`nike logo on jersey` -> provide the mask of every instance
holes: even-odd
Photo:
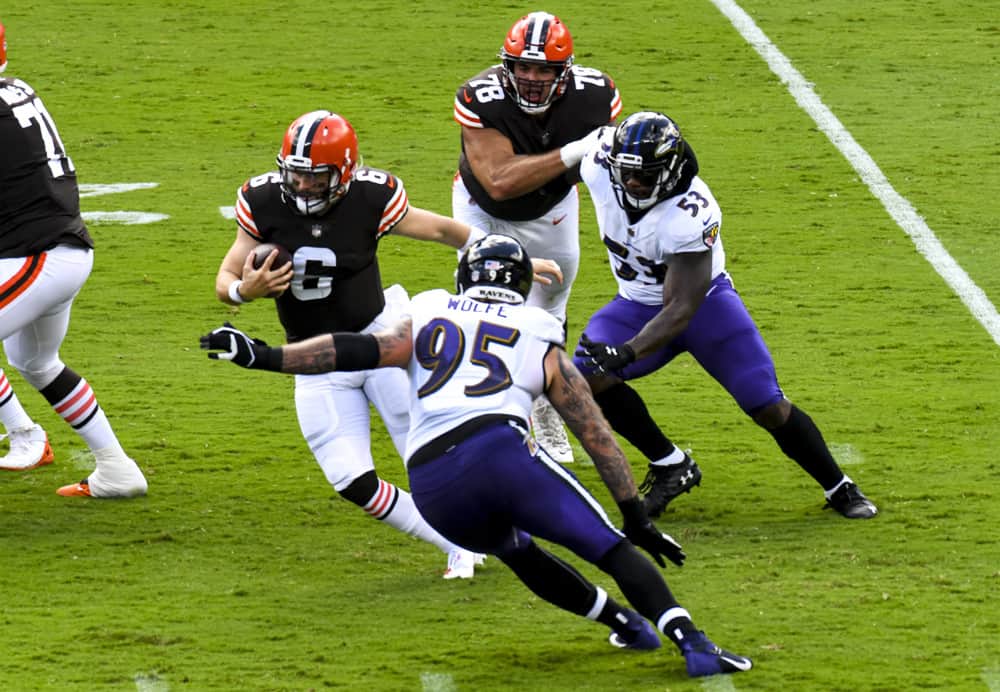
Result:
[[[553,218],[552,223],[554,225],[558,225],[565,219],[567,215],[565,214],[561,216],[556,218]]]
[[[463,98],[466,103],[472,103],[473,99],[470,95],[469,96],[468,90],[463,88]]]

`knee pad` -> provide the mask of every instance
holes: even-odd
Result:
[[[40,356],[23,360],[19,358],[20,354],[12,354],[9,350],[7,354],[10,365],[14,367],[26,381],[30,383],[35,389],[40,391],[53,382],[66,366],[57,356],[44,358]]]

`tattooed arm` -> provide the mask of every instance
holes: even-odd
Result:
[[[647,551],[661,567],[665,566],[664,557],[680,566],[686,557],[681,547],[672,537],[659,531],[647,517],[637,490],[631,468],[609,425],[593,397],[589,386],[562,348],[553,346],[546,355],[544,362],[545,366],[547,393],[549,400],[592,459],[603,481],[610,491],[624,518],[623,533],[634,545]]]
[[[562,348],[552,346],[545,358],[547,396],[554,407],[591,457],[600,475],[617,503],[637,497],[637,489],[631,468],[609,425],[591,393],[589,386]]]
[[[405,368],[409,361],[412,349],[411,335],[412,321],[408,318],[399,322],[391,329],[371,335],[348,333],[325,334],[281,347],[281,372],[289,373],[312,374],[335,371],[367,370],[376,367],[395,366]]]

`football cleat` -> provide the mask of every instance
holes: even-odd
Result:
[[[748,658],[723,650],[708,639],[704,632],[688,633],[685,639],[680,642],[681,649],[685,659],[687,672],[690,677],[699,677],[749,671],[752,667],[752,661]]]
[[[58,495],[66,497],[91,497],[88,480],[83,478],[79,483],[63,486],[56,490]]]
[[[619,629],[610,631],[609,643],[616,648],[624,648],[636,650],[653,650],[659,648],[662,643],[658,632],[648,621],[637,613],[630,611],[625,611],[628,621]]]
[[[534,402],[530,420],[536,441],[546,454],[558,463],[572,463],[574,459],[573,451],[561,419],[559,415],[545,397],[537,397]]]
[[[640,492],[647,493],[643,499],[645,511],[649,517],[655,518],[660,516],[667,506],[669,502],[681,494],[689,492],[694,487],[700,484],[702,473],[700,469],[688,453],[685,453],[683,461],[677,464],[659,465],[650,464],[648,474],[639,488]]]
[[[470,579],[474,577],[474,567],[485,563],[486,555],[470,551],[457,547],[449,551],[448,556],[448,566],[442,578],[449,580],[458,578],[463,579]]]
[[[7,455],[0,458],[0,469],[14,471],[25,471],[49,464],[54,460],[54,455],[45,432],[38,423],[33,425],[13,430],[6,436],[9,440],[9,451]]]
[[[148,488],[147,482],[137,464],[119,450],[108,448],[95,451],[96,469],[90,476],[79,483],[59,488],[57,494],[68,497],[91,497],[99,499],[130,498],[145,495]]]
[[[854,482],[846,482],[828,499],[825,508],[832,508],[845,517],[851,519],[867,519],[875,517],[878,513],[878,509],[862,492]]]

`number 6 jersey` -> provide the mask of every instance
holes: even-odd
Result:
[[[385,301],[376,253],[379,239],[403,219],[409,208],[408,197],[401,181],[391,173],[373,168],[360,168],[354,174],[346,194],[323,215],[300,215],[292,210],[282,197],[279,172],[272,171],[250,179],[237,191],[236,218],[241,229],[260,242],[272,242],[282,245],[292,253],[294,273],[290,288],[276,300],[279,317],[289,343],[320,334],[338,331],[361,331],[382,311]]]

